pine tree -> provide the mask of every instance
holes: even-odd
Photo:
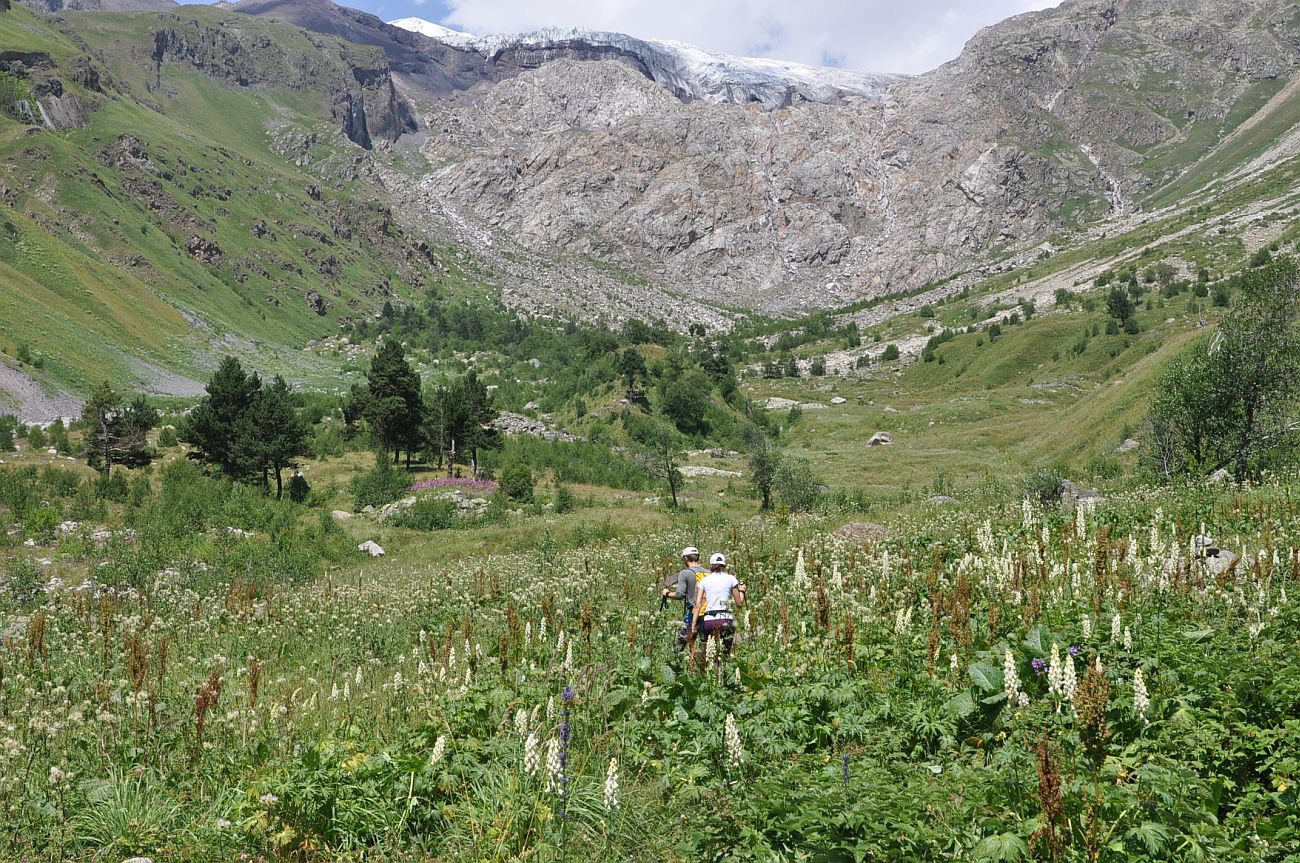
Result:
[[[393,451],[396,463],[402,449],[406,449],[408,467],[412,451],[420,445],[423,413],[419,376],[407,361],[402,343],[394,338],[386,338],[379,346],[367,375],[370,397],[364,414],[381,447],[386,451]]]
[[[492,424],[499,413],[493,408],[491,394],[479,380],[475,371],[469,371],[460,382],[460,400],[463,406],[463,425],[461,436],[465,447],[469,452],[472,470],[476,476],[478,472],[478,452],[482,449],[495,449],[501,446],[500,435]]]
[[[293,391],[281,376],[277,376],[271,384],[262,388],[257,400],[253,423],[257,433],[257,448],[259,459],[264,469],[274,474],[277,500],[283,497],[283,470],[297,466],[296,458],[305,453],[307,446],[307,426],[299,415]]]
[[[142,467],[152,463],[153,453],[148,446],[148,432],[158,423],[158,414],[143,396],[138,396],[125,408],[121,397],[108,382],[96,386],[84,408],[82,418],[86,424],[87,464],[109,477],[113,464],[119,464],[133,468]]]
[[[257,449],[257,435],[254,425],[254,412],[262,387],[257,373],[246,374],[240,362],[232,356],[226,356],[206,387],[207,396],[198,404],[180,428],[179,438],[194,449],[189,457],[217,467],[229,478],[240,481],[248,480],[259,472],[261,463]]]

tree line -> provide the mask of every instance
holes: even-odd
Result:
[[[499,414],[492,404],[491,393],[473,370],[454,380],[425,388],[407,358],[405,348],[397,338],[388,337],[379,344],[364,383],[353,384],[344,402],[343,412],[349,435],[356,435],[363,421],[370,431],[379,450],[391,454],[396,464],[404,453],[408,467],[417,454],[452,477],[457,465],[467,465],[477,474],[479,451],[501,447],[501,436],[493,424]]]

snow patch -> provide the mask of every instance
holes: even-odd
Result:
[[[459,50],[472,51],[490,60],[510,51],[541,51],[589,48],[625,54],[638,59],[654,81],[684,99],[712,102],[758,103],[769,110],[785,106],[797,100],[831,103],[854,97],[885,101],[894,87],[909,76],[873,74],[835,68],[816,67],[765,58],[746,58],[714,52],[680,42],[638,39],[624,34],[580,29],[549,28],[526,34],[475,37],[417,18],[404,18],[389,23],[427,36]]]

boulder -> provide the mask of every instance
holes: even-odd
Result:
[[[831,398],[831,405],[841,405],[846,403],[848,401],[843,397],[838,396]]]
[[[1138,441],[1129,437],[1116,447],[1115,452],[1119,454],[1125,454],[1137,449],[1140,445]]]
[[[929,498],[929,503],[940,506],[954,505],[958,503],[956,499],[949,496],[941,495],[936,495]]]
[[[330,513],[332,518],[337,521],[348,521],[353,517],[352,514],[346,511],[339,510],[335,510]]]
[[[1213,483],[1228,483],[1232,481],[1232,475],[1226,468],[1221,468],[1209,475],[1208,480]]]
[[[385,552],[383,548],[373,541],[369,540],[358,545],[358,550],[366,553],[372,558],[385,556]]]
[[[328,310],[328,303],[318,291],[310,290],[305,294],[305,300],[309,309],[319,316],[324,316]]]
[[[872,435],[868,442],[868,446],[883,446],[892,444],[892,435],[887,432],[880,431]]]
[[[1065,509],[1070,510],[1082,503],[1093,505],[1101,504],[1103,497],[1098,491],[1084,488],[1066,479],[1062,484],[1059,492],[1061,504]]]
[[[889,537],[890,531],[881,525],[873,523],[851,522],[843,525],[834,532],[834,536],[858,542],[869,542],[882,540]]]
[[[1237,564],[1239,559],[1237,555],[1231,552],[1218,549],[1216,554],[1212,556],[1207,556],[1204,560],[1204,565],[1207,572],[1216,576],[1232,569]]]

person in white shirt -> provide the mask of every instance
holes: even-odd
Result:
[[[734,644],[735,626],[734,609],[743,606],[746,598],[746,586],[728,571],[725,555],[716,552],[710,559],[710,572],[699,581],[696,591],[697,599],[694,619],[696,631],[703,634],[705,638],[718,638],[724,655],[729,655]]]

